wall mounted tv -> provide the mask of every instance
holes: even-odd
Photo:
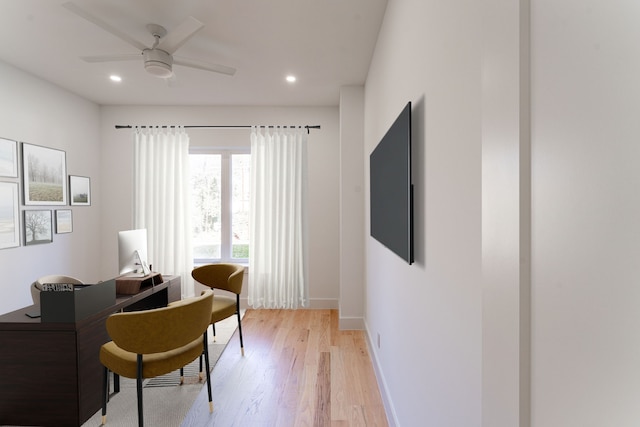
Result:
[[[411,265],[414,261],[413,238],[413,189],[411,177],[411,103],[409,102],[393,123],[370,156],[370,235]]]

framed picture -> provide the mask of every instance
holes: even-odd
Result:
[[[32,245],[52,242],[52,215],[51,210],[24,210],[24,223],[25,245]]]
[[[72,205],[87,206],[91,204],[90,177],[87,177],[70,175],[69,180],[70,204]]]
[[[0,182],[0,249],[20,246],[19,216],[18,183],[10,182]]]
[[[17,141],[0,138],[0,176],[7,177],[18,177]]]
[[[22,145],[23,167],[23,173],[24,205],[67,205],[66,164],[66,155],[65,151],[23,143]]]
[[[56,234],[72,233],[73,229],[72,210],[68,209],[63,210],[55,210],[56,218]]]

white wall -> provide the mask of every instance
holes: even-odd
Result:
[[[529,426],[530,412],[530,244],[530,151],[529,0],[485,0],[483,4],[482,93],[482,305],[482,425],[496,427]]]
[[[365,159],[406,101],[413,101],[416,202],[416,265],[408,266],[366,236],[366,322],[376,366],[393,425],[567,427],[636,426],[640,417],[640,342],[637,332],[640,328],[640,191],[640,121],[636,118],[640,107],[638,43],[640,4],[626,1],[539,0],[429,1],[390,1],[365,88]],[[368,188],[365,211],[368,226]]]
[[[364,134],[364,86],[349,86],[341,88],[340,99],[340,291],[339,312],[341,329],[364,329],[364,229],[363,225],[364,211],[364,165],[363,156]]]
[[[534,0],[532,4],[532,410],[533,427],[593,426],[637,426],[640,419],[640,343],[638,332],[640,328],[640,128],[640,93],[639,2],[619,0],[604,2],[589,0]]]
[[[94,104],[4,63],[0,62],[0,137],[66,151],[67,174],[91,177],[92,205],[88,207],[46,206],[37,207],[53,211],[60,208],[71,209],[73,213],[73,232],[68,234],[53,234],[53,243],[29,246],[24,246],[24,234],[21,227],[22,246],[0,250],[0,268],[2,275],[0,282],[0,314],[32,304],[29,286],[38,277],[49,274],[65,274],[75,276],[90,284],[100,279],[101,262],[99,241],[96,237],[100,226],[101,210],[101,177],[99,173],[99,107]],[[21,195],[20,222],[22,228],[24,207]],[[19,182],[21,180],[0,177],[1,181]]]
[[[479,426],[481,418],[481,363],[482,315],[480,279],[481,273],[481,102],[480,59],[481,39],[480,4],[474,0],[432,1],[400,1],[389,1],[365,88],[365,174],[368,178],[368,156],[408,101],[412,102],[414,172],[415,262],[411,267],[369,236],[369,179],[365,178],[366,306],[366,324],[374,350],[374,355],[393,424],[404,426]],[[380,334],[380,348],[375,347]]]
[[[106,106],[101,108],[101,147],[102,171],[105,181],[110,183],[104,187],[103,198],[105,210],[102,220],[102,274],[106,276],[117,274],[117,231],[132,228],[132,158],[133,142],[131,130],[116,130],[114,125],[253,125],[321,125],[321,130],[311,130],[308,141],[309,175],[309,272],[311,307],[338,308],[339,288],[339,141],[339,120],[337,107],[190,107]],[[188,129],[192,146],[249,146],[249,129]]]

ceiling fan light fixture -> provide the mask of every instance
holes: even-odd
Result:
[[[145,71],[159,78],[168,78],[173,75],[172,66],[173,61],[171,55],[159,49],[146,49],[143,51]]]
[[[157,77],[162,78],[170,78],[173,74],[172,69],[169,65],[159,62],[150,61],[145,63],[145,70],[149,73]]]

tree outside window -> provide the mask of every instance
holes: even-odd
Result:
[[[200,263],[225,261],[240,262],[248,260],[249,254],[250,164],[250,154],[228,151],[211,151],[190,154],[193,239],[194,260],[196,264]]]

